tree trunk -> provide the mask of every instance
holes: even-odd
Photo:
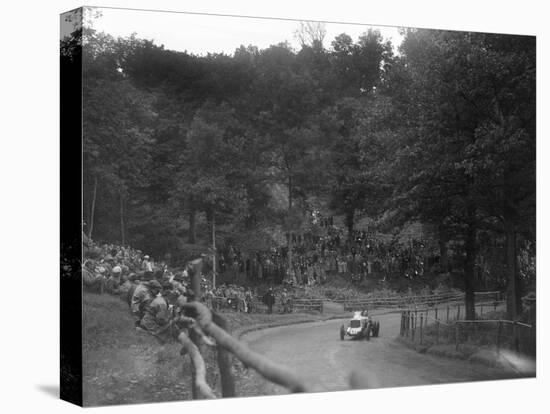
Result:
[[[512,224],[506,224],[506,254],[507,292],[506,303],[508,318],[511,320],[516,320],[521,313],[521,300],[517,263],[516,240],[516,233]]]
[[[211,244],[213,242],[212,237],[212,225],[213,213],[213,209],[211,208],[207,208],[205,214],[206,212],[206,219],[208,235],[208,242]]]
[[[350,244],[351,244],[353,236],[354,222],[354,208],[351,208],[346,211],[345,219],[345,223],[348,231],[348,240]]]
[[[89,224],[88,234],[88,238],[92,239],[92,235],[94,223],[95,209],[98,182],[97,175],[94,179],[94,186],[92,199]]]
[[[439,235],[439,239],[438,244],[439,242],[440,260],[440,265],[441,271],[445,273],[448,272],[448,257],[447,240],[446,236],[442,230],[440,228]]]
[[[215,214],[212,214],[212,248],[213,252],[212,257],[212,284],[214,290],[216,287],[216,240],[215,219]]]
[[[465,316],[467,320],[475,320],[475,309],[474,286],[476,250],[476,229],[471,223],[468,227],[466,236],[465,245],[466,254],[465,277],[464,282],[465,288]]]
[[[193,245],[196,241],[196,210],[192,209],[189,214],[189,229],[188,242]]]
[[[291,218],[292,210],[292,178],[289,173],[288,182],[288,219],[289,224],[288,233],[288,272],[290,273],[293,268],[292,245],[292,228],[291,230],[292,222]]]
[[[124,221],[124,217],[123,198],[122,191],[120,191],[120,223],[121,241],[121,245],[124,246],[125,244],[125,236]]]

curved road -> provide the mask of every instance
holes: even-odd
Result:
[[[463,361],[421,354],[398,343],[395,339],[399,335],[400,314],[389,314],[375,317],[381,322],[380,337],[368,341],[347,339],[343,342],[339,338],[339,328],[344,320],[336,320],[295,325],[268,329],[250,333],[243,338],[251,348],[273,360],[284,365],[298,373],[315,385],[315,391],[334,391],[355,388],[372,388],[405,386],[513,378],[520,377],[512,372]],[[255,393],[266,394],[280,394],[288,392],[285,388],[261,380]]]

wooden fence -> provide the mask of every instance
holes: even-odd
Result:
[[[255,297],[250,300],[244,300],[240,298],[230,298],[215,296],[213,297],[206,297],[204,301],[207,307],[217,311],[226,310],[254,313],[267,313],[268,308],[259,297]],[[313,311],[323,313],[323,299],[310,299],[302,298],[296,299],[289,296],[284,303],[278,301],[273,305],[272,310],[279,313],[302,312],[308,312]]]
[[[232,369],[232,357],[236,357],[245,366],[253,369],[269,381],[285,387],[292,392],[304,392],[312,390],[311,385],[299,375],[283,366],[273,362],[252,350],[245,344],[230,335],[227,322],[220,314],[213,312],[204,304],[193,299],[200,298],[200,277],[203,260],[199,259],[190,263],[190,269],[192,284],[192,290],[195,294],[191,301],[183,305],[184,313],[173,319],[172,325],[183,328],[179,330],[177,337],[183,348],[182,355],[189,355],[192,369],[191,373],[192,393],[193,399],[216,398],[215,393],[206,381],[206,365],[202,355],[205,346],[215,346],[217,350],[217,359],[221,382],[222,397],[232,397],[236,395],[235,384]]]
[[[400,296],[384,298],[379,298],[355,300],[338,300],[334,302],[342,303],[345,311],[364,310],[362,309],[370,310],[382,308],[397,308],[401,309],[406,308],[424,306],[433,307],[444,303],[463,302],[465,298],[465,293],[455,293],[451,292],[446,294],[430,295],[408,296]],[[498,302],[502,296],[500,291],[493,291],[491,292],[475,292],[474,297],[475,302],[487,302],[489,301]]]
[[[285,303],[281,303],[278,299],[272,308],[273,312],[281,313],[290,312],[318,312],[323,313],[324,309],[323,303],[328,301],[341,304],[346,311],[385,309],[407,309],[412,307],[435,313],[441,312],[440,305],[445,304],[448,308],[453,306],[458,313],[455,319],[460,319],[461,305],[464,300],[464,293],[446,293],[448,294],[412,296],[406,296],[352,300],[333,300],[309,298],[294,298],[289,296]],[[210,297],[205,300],[208,307],[216,311],[227,310],[255,313],[265,313],[269,310],[259,297],[254,297],[252,301],[239,298]],[[497,306],[502,296],[501,292],[493,291],[491,292],[475,292],[476,307],[480,306],[481,313]],[[448,309],[445,321],[450,317]]]
[[[512,350],[518,353],[529,355],[536,355],[536,330],[534,326],[516,321],[487,319],[483,319],[483,310],[488,308],[494,310],[505,303],[504,301],[476,304],[476,320],[467,320],[461,319],[460,305],[437,309],[413,309],[402,311],[401,316],[400,336],[407,337],[412,341],[421,344],[454,344],[456,351],[463,344],[494,346],[498,354],[504,348]]]
[[[320,299],[293,299],[292,302],[292,311],[317,311],[323,314],[323,306],[324,300]]]

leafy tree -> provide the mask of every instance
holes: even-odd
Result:
[[[124,204],[133,188],[141,186],[146,175],[142,169],[148,159],[148,148],[151,143],[151,125],[156,115],[152,109],[152,98],[135,87],[130,80],[118,71],[116,45],[114,38],[90,31],[85,38],[85,46],[83,50],[83,120],[84,124],[83,149],[84,170],[86,174],[84,178],[84,193],[88,206],[89,237],[92,236],[98,192],[105,198],[114,197],[118,200],[117,207],[120,231],[118,240],[125,243]],[[111,217],[116,217],[111,206],[104,206],[109,212]],[[112,228],[112,223],[97,223]],[[114,237],[111,231],[110,237]]]
[[[324,113],[323,125],[329,140],[331,159],[331,206],[338,214],[344,214],[349,236],[351,237],[356,213],[363,211],[372,215],[379,214],[382,201],[384,183],[377,171],[384,172],[380,162],[383,158],[384,139],[380,139],[387,129],[383,124],[388,121],[389,102],[384,96],[376,92],[376,87],[382,84],[384,66],[392,60],[392,49],[390,43],[384,43],[379,32],[370,30],[355,43],[347,34],[340,34],[332,43],[332,82],[339,87],[333,93],[337,94],[335,101]]]
[[[464,278],[466,294],[466,318],[474,319],[473,283],[479,231],[492,223],[494,209],[500,210],[500,205],[506,197],[502,192],[500,199],[494,199],[488,189],[502,186],[503,181],[495,167],[514,170],[513,146],[504,147],[512,150],[503,157],[493,144],[503,140],[520,144],[525,130],[517,129],[511,135],[500,130],[499,135],[486,134],[488,124],[494,125],[494,108],[499,99],[498,92],[501,88],[509,93],[515,82],[513,76],[499,77],[499,71],[511,67],[506,61],[510,56],[491,52],[494,35],[418,30],[408,32],[401,49],[402,55],[395,77],[401,80],[401,91],[396,91],[395,98],[402,105],[406,129],[396,159],[396,174],[402,171],[397,199],[409,200],[408,211],[423,221],[434,223],[461,241],[464,254]],[[529,164],[535,161],[529,145],[521,151],[522,159]],[[533,176],[528,173],[514,176],[529,187]],[[523,95],[521,90],[515,90],[513,94]]]
[[[84,198],[89,234],[100,239],[128,241],[155,254],[177,249],[183,237],[196,244],[213,237],[214,222],[221,238],[249,250],[276,242],[276,229],[289,233],[300,228],[312,199],[344,216],[351,235],[357,215],[363,214],[398,227],[417,219],[439,235],[442,257],[451,243],[462,262],[460,267],[466,291],[467,317],[474,318],[473,297],[476,260],[494,244],[507,246],[508,309],[512,318],[520,312],[520,297],[523,280],[516,261],[530,263],[523,253],[533,251],[535,207],[535,47],[531,37],[420,30],[408,30],[398,56],[377,31],[367,31],[355,41],[345,33],[336,37],[328,50],[323,47],[323,26],[301,26],[302,46],[298,52],[285,43],[261,50],[252,45],[238,47],[233,55],[213,54],[202,56],[172,51],[136,36],[117,39],[89,28],[84,31]],[[68,60],[81,45],[67,39],[63,44],[62,59]],[[292,238],[288,237],[288,248],[292,253]],[[204,226],[203,215],[211,227]]]

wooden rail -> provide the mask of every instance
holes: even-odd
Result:
[[[214,338],[217,345],[232,353],[236,357],[246,366],[254,369],[265,378],[270,381],[285,387],[293,392],[306,392],[312,389],[302,378],[286,368],[269,360],[263,356],[250,349],[248,346],[234,338],[213,322],[210,310],[205,306],[198,302],[191,302],[184,305],[187,316],[194,318],[204,332]]]
[[[218,352],[218,365],[220,372],[223,397],[235,396],[235,382],[233,377],[231,356],[235,356],[247,367],[252,368],[269,381],[284,386],[292,392],[304,392],[311,391],[312,387],[300,376],[283,366],[273,362],[252,350],[247,345],[231,336],[227,331],[227,323],[223,317],[216,313],[212,313],[209,308],[195,299],[200,298],[200,280],[202,260],[200,259],[189,263],[188,267],[192,278],[193,300],[183,305],[184,315],[175,318],[174,323],[178,326],[178,320],[186,322],[188,327],[187,332],[183,330],[178,333],[178,341],[182,344],[184,352],[190,356],[192,369],[191,371],[193,399],[210,398],[215,398],[215,394],[206,381],[206,367],[201,352],[202,345],[210,337],[214,339]]]
[[[323,314],[323,308],[324,304],[322,299],[293,299],[292,302],[292,308],[294,311],[299,310],[311,310],[318,311]]]
[[[523,352],[532,354],[536,352],[536,332],[533,325],[515,321],[500,319],[482,319],[468,320],[460,319],[460,312],[458,307],[454,312],[457,316],[457,320],[448,320],[449,308],[447,306],[446,321],[439,318],[438,312],[431,309],[412,309],[401,311],[400,337],[408,337],[414,342],[418,341],[422,346],[428,330],[436,344],[439,344],[442,338],[448,343],[454,343],[456,351],[460,345],[467,341],[482,337],[486,338],[491,337],[498,354],[506,344],[517,353]],[[497,306],[505,303],[505,301],[490,302],[490,306]],[[485,304],[476,304],[476,308],[482,308]],[[431,310],[435,316],[428,316]]]
[[[341,300],[334,300],[343,304],[345,311],[349,311],[363,309],[372,309],[384,307],[389,308],[407,308],[411,306],[420,306],[424,305],[429,306],[433,306],[444,303],[464,301],[465,297],[465,293],[445,293],[447,294],[431,295],[405,296],[382,298],[363,299]],[[487,298],[493,297],[495,301],[500,299],[501,293],[496,290],[491,292],[474,292],[474,301],[488,300]]]

